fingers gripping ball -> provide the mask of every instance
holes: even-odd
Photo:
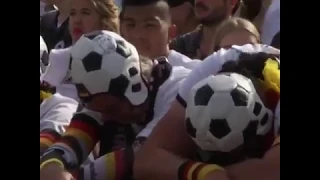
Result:
[[[223,73],[215,76],[212,75],[196,84],[191,90],[187,101],[186,118],[186,128],[189,135],[200,148],[206,151],[229,152],[247,143],[253,138],[266,135],[272,129],[272,112],[265,107],[252,84],[251,80],[241,75],[234,73]]]
[[[109,93],[116,96],[126,97],[133,105],[138,105],[142,103],[146,100],[148,93],[147,89],[141,76],[139,56],[135,47],[125,40],[119,35],[115,33],[107,31],[96,31],[82,36],[72,48],[71,59],[71,74],[72,82],[75,83],[77,88],[79,97],[84,98],[101,93]]]

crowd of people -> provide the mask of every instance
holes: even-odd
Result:
[[[243,180],[280,179],[280,0],[106,0],[40,0],[40,180],[47,180],[197,180]]]

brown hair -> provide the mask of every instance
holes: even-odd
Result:
[[[104,25],[105,30],[113,31],[114,32],[119,33],[120,29],[119,24],[119,10],[117,5],[116,5],[114,0],[90,0],[96,9],[97,13],[101,16],[103,27]]]
[[[219,45],[220,45],[222,39],[227,35],[233,32],[237,31],[244,30],[250,33],[260,42],[260,34],[254,24],[247,20],[242,18],[236,17],[232,17],[222,22],[217,29],[214,39],[214,50],[215,50],[219,49]]]

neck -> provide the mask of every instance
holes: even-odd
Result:
[[[202,32],[202,36],[199,51],[198,58],[203,58],[208,56],[213,51],[214,47],[214,37],[216,30],[217,26],[203,26]]]
[[[161,51],[163,52],[158,54],[154,56],[153,55],[153,59],[163,56],[166,57],[168,57],[170,52],[169,45],[168,45],[165,50]]]
[[[214,38],[213,38],[215,34],[217,27],[217,25],[212,25],[210,26],[203,26],[203,32],[202,36],[203,34],[202,41],[205,42],[213,42]]]
[[[179,30],[178,35],[179,36],[193,31],[199,26],[199,22],[194,18],[193,18],[191,19],[190,19],[187,21],[186,21],[183,25],[179,26],[184,28],[177,29]]]

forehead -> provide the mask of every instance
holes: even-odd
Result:
[[[93,9],[94,7],[92,3],[91,4],[90,0],[72,0],[72,2],[71,7],[74,8],[84,8]]]
[[[131,6],[129,5],[125,6],[125,8],[123,12],[123,18],[126,19],[131,18],[129,19],[140,20],[144,20],[149,19],[149,20],[153,19],[155,20],[164,19],[170,14],[168,5],[163,2],[159,2],[146,5],[136,6]]]

